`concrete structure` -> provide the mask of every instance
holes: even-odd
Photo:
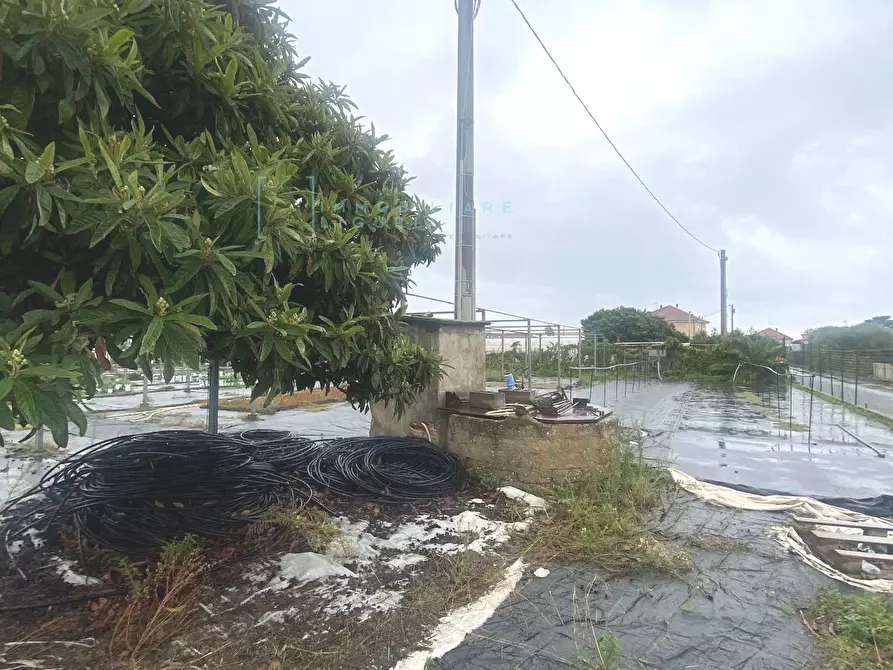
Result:
[[[672,325],[675,330],[690,337],[698,333],[705,333],[708,321],[690,312],[686,312],[678,308],[678,304],[674,305],[661,305],[659,309],[651,312],[650,314],[662,318]]]
[[[441,445],[465,460],[466,465],[503,477],[507,481],[523,484],[546,484],[577,480],[596,474],[605,463],[611,449],[619,447],[614,419],[610,417],[595,422],[565,423],[544,423],[529,417],[494,419],[441,410],[438,426]]]
[[[407,436],[420,434],[409,427],[414,423],[425,423],[433,433],[437,423],[438,409],[445,406],[445,392],[451,391],[464,396],[473,391],[484,391],[486,384],[485,338],[486,321],[461,322],[454,320],[407,316],[404,320],[411,330],[412,337],[427,350],[441,355],[444,363],[444,377],[419,394],[415,403],[409,407],[402,417],[396,417],[392,407],[378,402],[372,405],[370,435]]]

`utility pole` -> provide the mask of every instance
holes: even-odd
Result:
[[[730,332],[734,332],[735,328],[734,321],[735,313],[735,309],[734,305],[730,305],[730,315],[731,319],[730,328]]]
[[[725,336],[728,334],[727,327],[727,316],[728,312],[727,307],[726,269],[726,264],[727,258],[725,249],[721,249],[719,253],[721,276],[720,278],[721,282],[721,335]]]
[[[475,304],[476,226],[473,196],[474,151],[473,138],[474,103],[473,48],[473,23],[475,16],[475,0],[457,0],[458,24],[457,130],[456,199],[457,207],[456,216],[455,301],[455,319],[463,321],[474,321],[476,313]]]

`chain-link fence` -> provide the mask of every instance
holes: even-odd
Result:
[[[805,375],[815,375],[814,390],[846,402],[868,408],[893,417],[893,350],[842,350],[812,345],[807,342],[791,352],[788,359],[792,370]]]

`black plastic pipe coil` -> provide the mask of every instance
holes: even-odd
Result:
[[[66,525],[73,527],[78,538],[132,556],[151,556],[165,543],[189,533],[204,537],[229,538],[277,506],[300,507],[311,501],[315,492],[327,491],[336,496],[398,502],[436,498],[456,492],[462,484],[462,472],[457,458],[421,438],[367,437],[314,440],[284,431],[255,430],[215,435],[197,431],[162,431],[117,437],[92,445],[53,466],[30,491],[8,502],[1,513],[8,518],[0,533],[5,548],[29,529]]]

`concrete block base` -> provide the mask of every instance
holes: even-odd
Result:
[[[597,472],[604,466],[606,449],[614,446],[612,441],[616,439],[616,422],[613,418],[591,423],[560,423],[546,424],[529,417],[494,419],[473,416],[441,410],[438,426],[441,445],[464,460],[467,465],[489,471],[502,476],[508,481],[520,484],[544,485],[583,479]]]

